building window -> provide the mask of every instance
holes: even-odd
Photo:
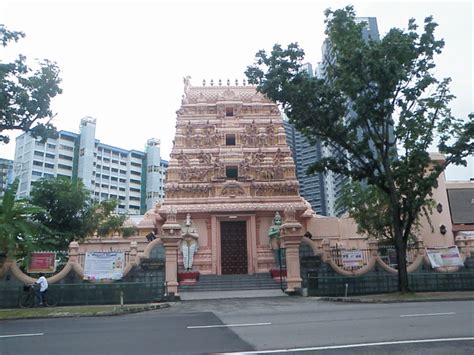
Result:
[[[229,146],[234,146],[236,145],[236,141],[235,134],[226,134],[226,145]]]
[[[226,177],[229,179],[237,179],[238,175],[238,170],[237,166],[227,166],[226,169]]]
[[[231,107],[226,107],[226,117],[230,117],[234,116],[234,109]]]
[[[61,164],[58,164],[58,168],[68,170],[72,170],[72,167],[70,166],[65,165]]]
[[[60,154],[59,153],[59,158],[62,159],[70,161],[74,160],[73,159],[73,157]]]

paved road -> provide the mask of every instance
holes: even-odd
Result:
[[[382,354],[386,353],[413,354],[472,354],[474,346],[474,301],[385,304],[361,304],[327,303],[308,298],[285,298],[216,300],[212,301],[193,301],[178,303],[168,309],[116,317],[81,318],[5,321],[0,322],[0,354],[177,354],[187,354],[256,351],[267,352],[275,350],[294,352],[299,349],[304,353],[331,354]],[[21,334],[26,335],[21,337],[4,337]],[[366,344],[357,347],[352,344]]]

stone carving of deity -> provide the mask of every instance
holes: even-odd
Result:
[[[282,250],[280,230],[281,224],[281,218],[280,213],[276,212],[274,218],[273,216],[273,221],[272,225],[268,229],[268,236],[270,240],[270,245],[273,250],[273,255],[274,255],[277,266],[280,267],[285,264],[283,257],[286,254]]]
[[[198,244],[197,242],[198,238],[198,234],[197,230],[194,226],[189,213],[188,213],[185,221],[182,227],[182,231],[183,241],[181,242],[180,249],[182,253],[183,259],[183,266],[186,272],[192,270],[194,255],[198,249]]]
[[[258,152],[253,153],[252,160],[252,164],[255,165],[259,165],[264,161],[265,155],[261,150],[260,147],[258,151]]]
[[[185,127],[185,133],[186,137],[191,137],[193,135],[193,131],[194,131],[190,121],[188,121],[187,125]]]
[[[221,162],[219,157],[217,156],[214,161],[214,177],[217,178],[223,177],[225,174],[225,168],[223,163]]]
[[[278,148],[275,154],[273,161],[275,166],[280,166],[283,161],[285,157],[285,154],[280,150],[282,149]]]
[[[198,155],[199,162],[202,164],[211,164],[212,162],[212,155],[209,153],[204,153],[202,150]]]
[[[186,154],[184,154],[182,150],[181,150],[180,154],[177,157],[178,162],[182,167],[185,166],[189,166],[189,160]]]
[[[250,159],[249,155],[246,155],[243,160],[239,163],[239,174],[245,178],[247,178],[249,174],[250,170]]]

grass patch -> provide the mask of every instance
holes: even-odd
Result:
[[[61,317],[82,316],[110,315],[115,314],[123,313],[123,308],[117,305],[102,305],[98,306],[78,306],[62,307],[40,308],[16,309],[6,309],[0,310],[0,320],[6,319],[25,318]],[[134,308],[138,310],[144,308],[139,306],[133,307],[128,305],[125,309],[130,310]]]

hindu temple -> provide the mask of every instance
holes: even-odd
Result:
[[[165,218],[170,212],[177,221],[187,220],[188,232],[182,233],[185,252],[178,255],[180,268],[190,268],[203,274],[250,274],[266,272],[275,267],[276,260],[271,248],[277,248],[281,239],[268,237],[274,218],[278,224],[282,215],[283,223],[290,222],[297,241],[302,237],[301,226],[297,220],[305,211],[309,218],[312,214],[310,206],[299,194],[299,185],[295,175],[295,166],[287,144],[280,112],[276,104],[257,92],[255,86],[243,85],[212,85],[192,86],[186,78],[181,107],[177,110],[176,134],[169,164],[166,188],[166,198],[158,213]],[[289,234],[286,238],[287,263],[291,263],[290,238]],[[163,234],[165,244],[169,226],[165,224],[159,234]],[[295,245],[294,261],[298,261],[298,246]],[[299,269],[294,281],[300,282]],[[291,288],[291,276],[288,275],[288,283]],[[185,265],[181,258],[187,258]]]

